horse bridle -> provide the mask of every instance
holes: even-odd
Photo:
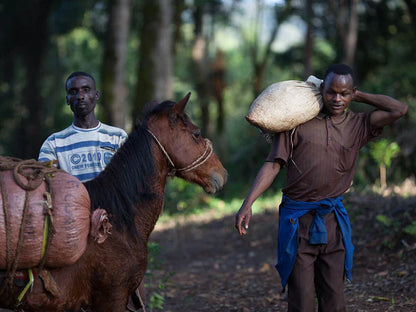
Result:
[[[182,168],[177,168],[163,146],[154,134],[148,129],[146,129],[151,135],[156,142],[167,159],[172,169],[169,175],[175,175],[177,171],[178,172],[187,172],[191,171],[195,169],[203,164],[209,159],[213,152],[213,147],[211,141],[208,139],[204,139],[205,143],[206,143],[204,153],[189,165]]]

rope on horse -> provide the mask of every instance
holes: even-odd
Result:
[[[46,175],[52,175],[56,172],[61,170],[53,166],[53,161],[43,162],[39,162],[33,159],[26,160],[22,160],[17,158],[9,157],[4,157],[0,156],[0,171],[13,170],[13,176],[17,184],[23,189],[27,191],[31,191],[34,190],[42,184]],[[25,177],[27,181],[26,183],[22,180],[21,176]]]
[[[39,268],[42,269],[46,261],[46,254],[48,247],[51,234],[53,230],[52,225],[52,202],[50,194],[50,180],[54,173],[61,170],[53,166],[53,162],[38,162],[35,160],[21,160],[17,158],[0,156],[0,172],[3,171],[13,170],[13,176],[15,181],[25,192],[25,200],[23,210],[22,219],[19,231],[19,235],[13,264],[11,260],[11,226],[9,216],[9,208],[7,194],[4,181],[0,173],[0,184],[3,203],[3,208],[6,231],[6,276],[0,288],[0,294],[4,294],[8,289],[12,289],[13,279],[16,273],[18,261],[21,251],[21,247],[23,240],[24,229],[26,225],[29,206],[29,191],[37,189],[46,180],[46,191],[44,194],[46,200],[45,223],[45,229],[44,233],[41,260]],[[26,292],[27,286],[19,297],[18,304]],[[26,183],[22,180],[21,176],[25,177],[27,181]]]
[[[50,176],[45,176],[46,188],[46,192],[44,192],[45,202],[46,206],[45,213],[45,222],[43,236],[43,242],[41,256],[41,260],[38,271],[40,272],[43,268],[46,262],[46,255],[48,250],[50,238],[54,232],[53,223],[53,213],[52,199],[50,190],[51,180]]]
[[[4,217],[5,221],[6,233],[6,276],[0,289],[0,294],[3,294],[6,290],[8,288],[11,286],[13,277],[10,273],[11,271],[11,267],[10,252],[11,254],[10,247],[10,230],[11,232],[10,225],[8,211],[8,205],[7,194],[5,190],[4,182],[2,177],[0,174],[0,184],[2,196],[3,204]]]
[[[177,171],[188,172],[200,166],[206,162],[210,157],[213,152],[213,147],[211,141],[210,141],[207,139],[205,139],[206,144],[206,148],[203,154],[197,159],[189,165],[186,167],[179,169],[177,169]]]
[[[169,175],[173,176],[178,172],[186,172],[184,173],[191,171],[195,169],[203,164],[209,159],[213,152],[213,147],[211,141],[207,139],[203,140],[205,141],[205,149],[202,155],[199,157],[189,165],[185,167],[181,168],[178,169],[173,162],[166,150],[161,143],[153,133],[148,129],[146,129],[148,133],[152,134],[151,135],[154,139],[167,159],[172,168],[171,173],[170,171]]]

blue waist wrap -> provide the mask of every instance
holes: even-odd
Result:
[[[276,268],[280,274],[282,286],[285,287],[295,262],[297,252],[299,223],[298,218],[312,210],[316,211],[315,217],[310,227],[310,244],[327,244],[327,234],[324,217],[327,214],[334,211],[343,237],[343,241],[345,249],[345,270],[347,279],[351,281],[351,273],[353,261],[353,254],[354,248],[351,239],[351,227],[347,212],[342,203],[343,197],[340,196],[334,199],[330,198],[315,202],[295,201],[284,195],[280,207],[280,223],[278,235],[278,261]]]

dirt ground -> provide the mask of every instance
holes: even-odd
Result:
[[[161,254],[156,258],[163,261],[163,270],[156,270],[146,277],[146,283],[150,284],[149,294],[157,290],[165,299],[162,311],[169,312],[226,311],[250,312],[287,311],[286,294],[281,292],[280,279],[274,267],[276,261],[277,211],[267,210],[262,214],[253,216],[248,236],[240,237],[234,227],[234,216],[225,216],[219,219],[213,219],[208,216],[178,218],[174,224],[158,224],[150,239],[160,245]],[[416,198],[366,196],[348,198],[343,202],[347,205],[351,221],[355,248],[352,282],[345,285],[345,293],[349,311],[416,311],[416,239],[403,233],[403,228],[416,220]],[[384,224],[376,220],[379,214],[386,216],[390,223]],[[164,285],[163,289],[154,289],[159,284]]]

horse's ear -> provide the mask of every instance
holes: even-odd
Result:
[[[177,102],[174,106],[174,110],[175,110],[177,114],[183,114],[185,111],[185,107],[189,100],[191,93],[190,91],[184,98]]]
[[[91,223],[90,234],[94,241],[95,242],[99,244],[103,243],[107,238],[111,234],[112,226],[108,218],[107,212],[103,209],[96,209],[92,214],[91,219]]]

